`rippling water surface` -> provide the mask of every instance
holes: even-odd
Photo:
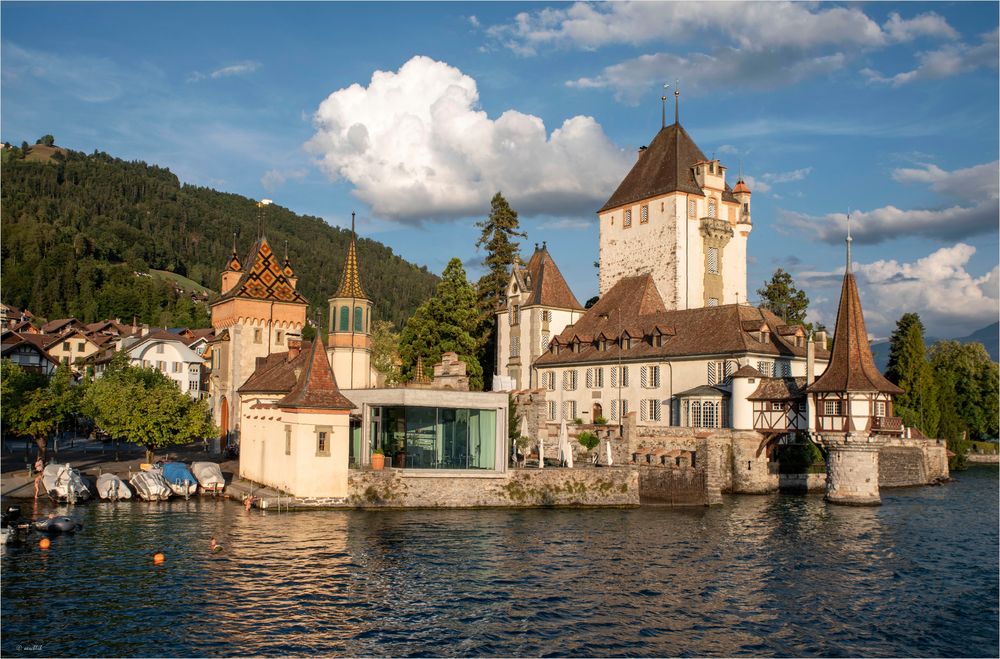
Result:
[[[576,656],[778,655],[787,656],[998,656],[998,484],[996,468],[975,468],[957,475],[954,482],[941,487],[882,491],[884,505],[876,509],[827,506],[819,496],[732,497],[713,509],[554,510],[248,513],[235,504],[210,499],[156,503],[89,504],[68,511],[85,525],[80,534],[55,538],[51,549],[8,549],[2,560],[2,654],[9,656],[417,655]],[[226,549],[217,555],[207,551],[212,534]],[[154,566],[150,558],[156,550],[165,552],[166,564]]]

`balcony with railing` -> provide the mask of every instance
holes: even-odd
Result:
[[[876,416],[872,418],[871,429],[873,433],[886,434],[901,434],[903,431],[903,425],[901,417],[892,417]]]

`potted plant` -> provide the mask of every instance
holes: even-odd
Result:
[[[597,425],[606,425],[607,423],[607,419],[603,416],[597,416],[594,420],[594,424]]]
[[[371,460],[371,465],[374,470],[379,471],[383,470],[385,461],[383,449],[376,449],[372,451]]]
[[[521,456],[518,466],[522,466],[522,463],[526,461],[527,455],[527,450],[531,443],[531,438],[524,436],[519,436],[515,441],[515,445],[518,456]]]
[[[584,431],[579,434],[577,438],[579,443],[586,449],[588,456],[588,462],[591,461],[590,456],[591,450],[600,443],[598,436],[594,433],[588,431]]]

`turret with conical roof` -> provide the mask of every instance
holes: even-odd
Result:
[[[352,213],[352,233],[339,285],[333,296],[329,298],[329,324],[328,347],[333,367],[339,381],[347,383],[348,388],[366,388],[374,385],[370,366],[372,302],[365,293],[361,284],[360,267],[357,250],[354,213]]]

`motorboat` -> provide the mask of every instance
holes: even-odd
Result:
[[[198,482],[186,464],[179,462],[166,462],[161,465],[161,472],[165,481],[173,492],[179,496],[189,497],[197,492]]]
[[[219,464],[212,462],[192,462],[191,469],[203,491],[207,492],[218,493],[224,489],[225,485],[225,480]]]
[[[42,480],[44,488],[50,497],[57,501],[74,503],[88,500],[91,496],[91,492],[77,469],[73,469],[69,464],[59,464],[51,463],[43,469]]]
[[[151,470],[147,471],[141,471],[133,476],[130,480],[131,484],[140,498],[146,501],[161,501],[169,499],[172,496],[173,492],[159,470]]]
[[[36,530],[46,533],[72,533],[78,530],[82,529],[82,525],[71,518],[66,516],[61,516],[52,515],[35,521],[34,526]]]
[[[126,499],[131,499],[132,495],[131,489],[128,486],[120,477],[112,473],[104,473],[97,478],[96,485],[97,494],[99,498],[114,501]]]
[[[28,536],[32,529],[32,525],[21,516],[21,510],[19,506],[9,506],[2,514],[2,518],[0,518],[0,535],[3,541],[0,545],[0,552],[7,544],[22,544],[26,541]]]

